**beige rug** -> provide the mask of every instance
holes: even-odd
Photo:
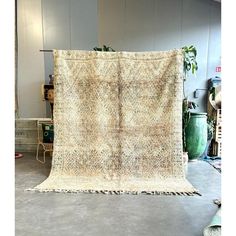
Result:
[[[177,50],[161,52],[106,52],[84,51],[72,51],[54,50],[55,95],[54,112],[55,133],[53,158],[50,176],[42,183],[33,189],[40,191],[113,193],[117,194],[124,193],[136,194],[140,193],[157,194],[192,195],[197,192],[185,178],[182,154],[182,85],[183,55],[182,50]]]

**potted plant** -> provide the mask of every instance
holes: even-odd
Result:
[[[93,50],[96,51],[104,51],[115,52],[115,50],[109,46],[103,45],[104,46],[100,48],[98,47],[94,47]]]
[[[185,172],[187,173],[187,167],[189,159],[188,154],[187,148],[186,145],[186,138],[185,131],[191,116],[190,113],[191,110],[196,108],[198,105],[194,102],[190,101],[186,98],[183,99],[182,108],[182,120],[183,118],[182,124],[182,128],[183,146],[183,160],[185,168]]]
[[[184,97],[183,102],[183,151],[188,152],[188,156],[189,160],[195,160],[201,156],[205,149],[207,141],[207,114],[198,112],[191,112],[191,109],[195,109],[197,106],[195,102],[189,101],[185,95],[185,92],[183,88]],[[195,75],[198,69],[197,60],[196,62],[197,51],[195,47],[192,45],[189,47],[186,46],[182,48],[184,53],[184,63],[183,68],[185,76],[184,81],[185,82],[187,78],[188,73],[190,72]]]

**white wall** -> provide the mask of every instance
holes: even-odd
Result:
[[[43,46],[42,27],[41,0],[17,0],[17,13],[18,17],[17,21],[18,35],[18,92],[19,112],[19,116],[23,118],[38,117],[45,117],[46,115],[45,102],[42,101],[41,90],[41,86],[44,82],[44,57],[39,51]]]
[[[44,41],[43,46],[44,49],[70,49],[91,50],[98,45],[98,41],[97,8],[97,0],[42,0],[42,10],[43,32],[43,37]],[[45,65],[45,83],[48,83],[49,79],[49,74],[53,74],[53,58],[51,53],[44,53]],[[50,110],[48,102],[47,105],[47,116],[50,117]]]
[[[118,0],[99,0],[99,44],[102,45],[104,44],[112,47],[116,50],[135,51],[169,50],[175,48],[179,48],[186,45],[195,45],[198,51],[198,55],[197,60],[199,64],[199,69],[197,73],[197,78],[190,76],[185,85],[186,95],[192,100],[199,104],[198,111],[206,111],[206,91],[200,91],[200,97],[197,99],[193,98],[193,92],[197,89],[205,89],[207,86],[207,79],[216,75],[215,71],[215,67],[220,65],[221,45],[220,39],[221,33],[221,4],[210,0]]]
[[[221,46],[221,4],[211,0],[18,0],[18,37],[19,57],[18,61],[19,113],[21,118],[50,116],[49,106],[46,113],[46,102],[42,101],[40,87],[42,83],[48,83],[48,76],[53,73],[53,59],[50,53],[40,53],[38,49],[76,49],[91,50],[96,46],[105,44],[111,46],[118,51],[136,51],[167,50],[193,44],[197,47],[199,68],[196,78],[191,75],[185,85],[186,95],[192,100],[199,104],[199,111],[206,111],[206,100],[205,91],[201,91],[198,99],[193,98],[193,92],[198,88],[203,89],[207,87],[207,79],[220,74],[215,72],[215,67],[220,66]]]
[[[42,101],[41,92],[41,84],[49,82],[49,74],[53,74],[53,60],[52,53],[43,53],[38,51],[41,49],[72,49],[91,50],[98,45],[98,36],[97,0],[17,0],[18,28],[18,69],[18,86],[19,114],[20,118],[37,117],[50,117],[49,103]]]

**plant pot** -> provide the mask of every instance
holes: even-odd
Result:
[[[186,144],[186,150],[188,153],[189,160],[195,160],[199,158],[203,153],[206,147],[207,141],[207,113],[191,113],[191,116],[188,124],[185,130]]]

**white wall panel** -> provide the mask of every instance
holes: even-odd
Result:
[[[110,46],[112,46],[116,51],[124,50],[125,34],[125,0],[109,0],[111,1],[104,0],[100,0],[98,6],[98,14],[99,32],[98,30],[99,36],[99,43],[101,47],[104,44]]]
[[[93,50],[94,47],[98,46],[98,20],[97,1],[95,0],[71,0],[70,5],[71,8],[70,13],[71,13],[70,20],[71,42],[71,49]]]
[[[45,117],[46,113],[45,104],[42,100],[41,93],[41,84],[44,83],[44,59],[43,54],[39,53],[39,49],[43,48],[42,25],[41,4],[41,0],[17,0],[17,9],[18,17],[17,21],[18,35],[18,89],[19,111],[19,115],[21,118],[38,117]]]

